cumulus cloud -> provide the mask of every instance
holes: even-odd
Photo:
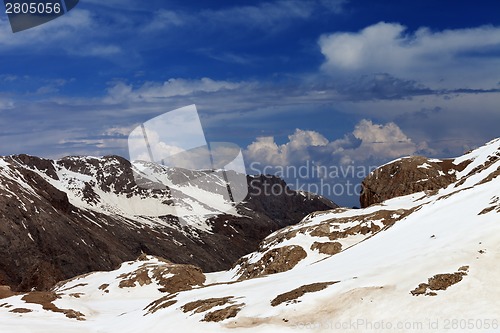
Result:
[[[288,136],[287,143],[277,144],[273,137],[259,137],[244,150],[248,174],[273,174],[283,178],[292,188],[324,195],[343,205],[351,205],[356,204],[361,190],[360,183],[368,174],[382,164],[403,156],[414,155],[422,148],[428,148],[424,142],[416,144],[394,123],[378,124],[374,123],[370,120],[363,119],[355,126],[353,130],[342,138],[330,141],[322,134],[316,131],[296,129],[294,133]]]
[[[286,160],[283,156],[280,148],[274,140],[274,137],[270,136],[264,137],[259,137],[252,143],[247,147],[246,155],[250,160],[255,161],[262,162],[273,165],[283,165]]]
[[[296,162],[297,159],[306,160],[310,159],[311,157],[310,153],[312,149],[319,147],[325,147],[329,142],[324,136],[317,132],[298,129],[296,129],[295,133],[288,136],[289,141],[286,143],[278,146],[274,140],[274,137],[269,136],[265,137],[260,137],[248,146],[246,152],[246,156],[253,161],[258,161],[268,165],[287,165]]]
[[[380,22],[355,33],[349,32],[339,32],[323,35],[319,40],[319,45],[326,60],[322,66],[322,70],[338,77],[348,74],[356,73],[361,74],[388,73],[397,77],[422,80],[426,84],[449,87],[463,87],[492,88],[498,83],[498,72],[490,70],[494,68],[499,68],[500,60],[495,56],[486,56],[491,50],[500,49],[500,27],[486,26],[467,29],[461,29],[438,31],[432,31],[427,28],[421,28],[414,32],[409,32],[405,26],[397,23]]]
[[[363,119],[357,124],[352,132],[337,140],[330,141],[319,132],[297,129],[293,134],[288,136],[288,142],[279,145],[275,142],[274,137],[261,137],[249,145],[245,151],[245,156],[250,163],[255,161],[263,165],[276,166],[300,165],[310,160],[319,165],[331,165],[335,164],[346,165],[355,163],[378,162],[383,162],[403,156],[415,154],[419,148],[395,123],[375,124],[370,120]]]
[[[162,158],[173,156],[180,153],[185,152],[183,148],[172,145],[170,145],[160,140],[158,134],[152,131],[148,131],[148,135],[149,143],[153,151],[154,157],[159,156],[158,160],[154,159],[152,160],[155,162],[161,161]],[[134,156],[134,160],[138,160],[151,161],[149,153],[147,148],[144,143],[143,145],[138,144],[139,140],[129,140],[129,147],[130,151],[137,151],[136,156]]]
[[[402,156],[414,154],[417,150],[417,146],[412,141],[395,123],[388,123],[384,125],[376,124],[369,120],[361,120],[356,126],[352,133],[355,138],[361,140],[360,146],[354,149],[348,149],[344,151],[342,158],[344,160],[348,159],[353,162],[371,159],[393,159]]]

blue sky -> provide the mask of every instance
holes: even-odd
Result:
[[[0,155],[25,153],[54,158],[66,155],[127,155],[127,135],[138,124],[170,110],[195,103],[199,110],[208,140],[234,142],[244,150],[247,165],[253,162],[263,166],[301,166],[310,161],[326,166],[375,166],[403,155],[420,154],[436,157],[455,156],[498,136],[500,93],[500,5],[495,1],[380,1],[317,0],[305,1],[148,1],[116,0],[81,0],[77,7],[66,15],[37,28],[12,34],[5,14],[0,14]],[[347,206],[356,201],[352,195],[338,200]]]

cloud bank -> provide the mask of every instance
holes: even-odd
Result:
[[[373,163],[382,162],[402,156],[415,154],[425,144],[417,145],[394,123],[380,124],[375,124],[370,120],[362,119],[355,127],[351,133],[346,134],[343,138],[330,141],[322,134],[316,131],[296,129],[294,133],[288,136],[288,141],[282,144],[277,144],[273,136],[260,137],[249,145],[245,151],[245,156],[248,161],[257,161],[262,165],[277,166],[300,165],[309,160],[320,165],[341,165]]]
[[[405,26],[398,23],[391,23],[381,22],[365,28],[358,32],[339,32],[322,35],[318,42],[325,60],[322,66],[322,70],[338,78],[355,73],[360,74],[388,73],[397,77],[408,79],[416,79],[435,87],[444,87],[449,88],[464,87],[464,79],[468,79],[466,86],[485,89],[497,86],[499,79],[497,71],[491,71],[492,68],[499,68],[500,62],[494,51],[500,51],[500,27],[484,26],[474,28],[437,31],[433,31],[424,27],[410,33]]]

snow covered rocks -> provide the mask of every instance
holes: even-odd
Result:
[[[452,273],[438,274],[428,279],[428,283],[420,283],[418,287],[411,291],[411,294],[415,296],[421,295],[430,296],[437,296],[436,290],[445,290],[449,287],[461,281],[465,275],[466,277],[469,267],[470,266],[461,266],[456,273]]]
[[[497,331],[500,324],[500,287],[498,283],[500,250],[500,218],[498,190],[500,186],[500,140],[493,140],[484,146],[451,161],[448,170],[439,161],[417,160],[414,172],[417,177],[424,177],[419,170],[431,170],[433,163],[440,165],[433,177],[448,177],[449,184],[432,183],[442,186],[434,189],[414,187],[408,194],[387,193],[391,198],[361,209],[337,208],[310,213],[298,224],[286,226],[268,235],[254,251],[244,256],[230,269],[208,273],[189,266],[179,266],[155,257],[145,256],[140,260],[125,262],[117,270],[91,273],[57,285],[47,296],[52,304],[59,309],[71,310],[85,320],[70,318],[63,312],[52,311],[42,304],[29,303],[23,294],[9,296],[8,292],[0,302],[0,331],[40,333],[53,332],[97,333],[102,332],[163,332],[167,329],[179,332],[296,332],[300,330],[316,332],[346,331],[359,332],[375,331],[421,332],[462,331],[463,323],[469,331],[489,330]]]
[[[306,197],[287,188],[286,183],[277,177],[248,177],[248,186],[252,191],[246,200],[236,205],[220,194],[226,188],[223,173],[210,172],[203,178],[199,176],[204,172],[150,164],[147,173],[120,156],[92,157],[67,157],[57,160],[49,160],[26,155],[0,157],[0,285],[8,285],[15,291],[48,290],[59,281],[92,271],[113,269],[123,262],[135,259],[142,252],[164,257],[177,263],[193,264],[208,272],[230,268],[240,257],[256,249],[260,241],[270,233],[285,226],[296,223],[310,212],[337,207],[330,200],[317,196]],[[267,186],[280,186],[289,190],[285,195],[260,195],[252,193]],[[178,217],[179,212],[189,224],[181,224]],[[197,183],[184,181],[193,178],[205,180]]]
[[[399,159],[378,168],[365,178],[362,184],[362,192],[360,198],[361,207],[367,207],[372,204],[378,203],[396,197],[422,191],[435,191],[447,186],[456,180],[456,173],[462,171],[470,161],[466,160],[456,165],[451,159],[430,159],[420,156],[414,156]]]

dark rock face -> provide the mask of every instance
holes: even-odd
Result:
[[[336,204],[320,196],[312,194],[301,194],[291,190],[281,178],[267,175],[254,176],[247,176],[249,187],[249,194],[246,201],[237,206],[238,211],[243,217],[237,217],[229,215],[220,215],[210,221],[213,225],[215,236],[209,238],[210,246],[220,253],[224,253],[224,257],[229,258],[225,263],[233,264],[244,255],[248,253],[248,247],[257,250],[261,241],[271,233],[284,227],[301,221],[306,215],[306,211],[312,212],[338,208]],[[223,246],[225,239],[231,239],[236,235],[240,235],[241,240],[233,241],[231,247]],[[274,189],[271,193],[270,187]]]
[[[333,208],[335,204],[319,196],[308,196],[289,190],[284,182],[276,177],[248,177],[250,194],[245,201],[236,206],[239,215],[222,214],[208,219],[205,223],[211,227],[209,231],[191,229],[181,225],[175,216],[125,216],[91,208],[103,200],[102,195],[117,193],[124,197],[138,201],[154,197],[158,200],[167,202],[170,195],[170,188],[156,188],[149,191],[137,185],[129,162],[121,157],[89,158],[66,158],[56,162],[25,155],[0,158],[0,285],[8,285],[15,291],[46,290],[59,281],[92,271],[114,269],[124,261],[133,260],[142,253],[164,257],[176,263],[197,265],[205,271],[227,270],[242,256],[257,249],[259,242],[272,232],[284,226],[296,223],[311,212]],[[58,170],[62,168],[86,177],[81,193],[83,203],[89,203],[88,207],[75,206],[68,197],[76,194],[60,186]],[[283,187],[283,191],[275,195],[268,195],[262,190],[265,184]]]
[[[289,225],[291,221],[300,220],[304,217],[303,213],[305,210],[320,211],[327,209],[337,208],[338,206],[325,198],[311,193],[305,193],[301,194],[290,189],[287,185],[285,181],[278,177],[266,175],[262,175],[254,177],[248,177],[249,189],[249,193],[248,202],[245,206],[255,212],[267,212],[268,217],[278,223],[279,228]]]
[[[42,171],[46,174],[57,181],[58,177],[53,164],[51,160],[36,157],[24,154],[20,155],[13,156],[10,158],[14,161],[19,163],[23,165],[29,166],[35,169]]]
[[[397,160],[391,163],[378,168],[363,180],[360,202],[362,208],[399,196],[402,196],[422,191],[434,191],[445,187],[456,181],[456,172],[461,171],[467,166],[468,162],[457,165],[453,164],[453,160],[442,160],[430,159],[419,156],[415,156]]]

